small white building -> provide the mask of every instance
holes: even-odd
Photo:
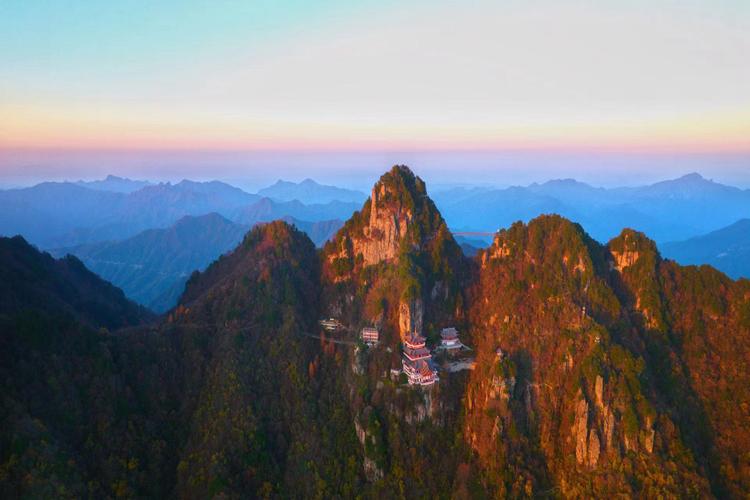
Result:
[[[335,331],[342,327],[341,323],[338,320],[333,318],[323,319],[318,322],[326,331]]]
[[[450,327],[442,329],[441,334],[441,348],[447,350],[451,350],[460,349],[462,345],[459,339],[457,330],[453,327]]]
[[[379,340],[379,332],[376,328],[370,327],[364,327],[361,332],[362,341],[369,345],[374,345],[378,344]]]

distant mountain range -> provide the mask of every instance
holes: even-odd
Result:
[[[219,181],[199,182],[184,180],[176,184],[166,183],[145,186],[126,193],[124,185],[133,186],[131,181],[111,176],[104,180],[91,183],[47,182],[28,188],[0,191],[0,234],[10,236],[20,234],[33,243],[43,248],[59,248],[104,241],[115,241],[128,238],[148,229],[168,227],[184,216],[198,216],[215,212],[235,222],[248,225],[290,216],[299,221],[317,222],[348,218],[360,204],[335,200],[320,204],[305,204],[299,201],[280,202],[249,193]],[[105,190],[106,185],[119,190]]]
[[[91,242],[124,239],[146,229],[167,227],[186,215],[203,215],[212,211],[228,216],[241,206],[256,202],[259,197],[220,182],[201,183],[183,181],[176,184],[167,183],[147,186],[129,193],[98,190],[71,183],[43,183],[30,188],[0,191],[0,209],[4,215],[0,218],[0,234],[9,235],[21,234],[31,242],[45,248],[76,245]]]
[[[140,189],[147,186],[154,185],[150,181],[133,180],[112,175],[108,175],[105,179],[101,180],[87,181],[78,181],[76,184],[83,187],[99,190],[125,193],[129,193]]]
[[[729,226],[710,233],[683,241],[664,244],[661,249],[664,256],[675,260],[683,265],[692,265],[708,264],[720,270],[735,279],[742,277],[750,278],[750,219],[742,219]]]
[[[646,232],[658,242],[677,241],[718,229],[750,215],[750,191],[719,184],[694,173],[676,179],[640,187],[616,188],[596,188],[571,179],[555,180],[540,184],[502,189],[474,188],[458,188],[437,193],[434,198],[452,230],[494,231],[501,227],[506,227],[518,220],[527,221],[544,213],[556,213],[578,222],[598,241],[607,241],[626,227]]]
[[[249,227],[233,223],[215,212],[200,217],[186,216],[167,229],[150,229],[122,241],[102,242],[52,250],[52,255],[61,256],[72,254],[82,260],[89,269],[121,288],[129,298],[157,312],[162,312],[175,305],[191,273],[196,270],[202,270],[222,254],[232,249],[239,243]]]
[[[487,247],[490,243],[486,242],[485,239],[471,238],[463,236],[455,236],[455,239],[461,248],[464,254],[468,257],[474,257],[482,249]]]
[[[184,284],[194,271],[202,271],[212,262],[225,253],[236,247],[250,227],[249,225],[237,224],[216,213],[200,216],[185,216],[168,228],[147,230],[125,240],[93,243],[50,250],[53,255],[61,257],[71,254],[82,260],[89,269],[122,289],[129,298],[159,313],[164,312],[173,307],[184,290]],[[301,221],[290,217],[285,217],[286,221],[303,231],[319,246],[328,239],[343,225],[340,220],[316,222]]]
[[[307,204],[313,203],[318,204],[326,203],[334,201],[362,203],[367,197],[364,193],[358,191],[332,186],[319,184],[313,180],[308,178],[301,182],[297,183],[279,180],[273,185],[258,191],[258,195],[280,201],[290,201],[297,200]]]
[[[285,216],[280,219],[294,226],[306,234],[312,240],[316,247],[320,247],[333,237],[336,233],[343,225],[344,221],[337,219],[325,220],[312,222],[300,220],[289,216]]]
[[[264,198],[257,202],[240,208],[232,212],[231,219],[239,223],[250,225],[260,222],[267,222],[288,217],[292,217],[298,220],[319,221],[336,219],[341,220],[349,218],[360,206],[356,203],[333,201],[323,204],[314,204],[306,205],[296,200],[287,202],[278,202],[268,198]]]
[[[82,258],[90,268],[124,289],[129,297],[160,312],[174,304],[187,276],[234,246],[244,232],[256,224],[281,219],[291,223],[308,234],[316,245],[323,245],[360,206],[367,195],[357,191],[319,184],[309,178],[299,183],[280,181],[253,194],[219,181],[201,182],[186,180],[173,184],[133,180],[110,175],[99,181],[47,182],[28,188],[0,191],[0,235],[19,235],[43,249],[53,249],[56,256],[69,252]],[[741,224],[732,230],[728,226],[750,215],[750,191],[722,185],[692,173],[677,179],[639,187],[604,189],[570,179],[506,188],[456,188],[438,192],[433,198],[452,231],[470,232],[456,237],[467,256],[490,244],[495,231],[518,220],[527,221],[542,214],[557,213],[581,224],[596,240],[607,241],[627,226],[651,234],[669,256],[684,264],[709,263],[735,277],[748,275],[747,245]]]

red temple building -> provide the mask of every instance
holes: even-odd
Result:
[[[364,327],[361,332],[362,341],[369,345],[374,345],[378,344],[379,340],[379,332],[376,328],[370,327]]]
[[[402,360],[403,370],[407,376],[409,384],[414,385],[428,386],[433,384],[439,380],[437,373],[432,364],[432,357],[430,351],[425,347],[425,338],[416,333],[412,333],[403,341],[403,356]]]

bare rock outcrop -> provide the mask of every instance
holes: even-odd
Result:
[[[626,268],[633,265],[639,260],[640,254],[638,251],[633,251],[627,250],[622,252],[612,251],[612,255],[614,259],[614,268],[621,272]]]
[[[654,242],[650,240],[643,234],[629,229],[624,229],[620,235],[609,242],[608,247],[612,257],[611,267],[615,268],[620,272],[629,267],[634,265],[642,259],[651,259],[654,255],[658,260],[658,251]]]
[[[600,449],[600,443],[596,429],[591,428],[589,432],[588,439],[588,444],[587,465],[590,467],[596,467],[599,459]]]
[[[603,437],[604,439],[604,446],[605,450],[611,450],[612,448],[614,432],[615,424],[615,417],[612,411],[609,407],[605,407],[603,417],[604,423],[603,427],[604,433]]]
[[[577,397],[578,401],[575,408],[575,417],[572,431],[575,442],[575,447],[576,459],[579,464],[594,468],[598,464],[601,451],[601,442],[596,427],[589,424],[590,405],[579,389]]]
[[[365,453],[363,463],[364,474],[368,481],[373,482],[383,478],[383,471],[372,458]],[[368,436],[367,432],[361,424],[360,424],[356,418],[354,421],[355,429],[358,439],[363,448],[366,450],[367,446],[367,440],[373,437]]]
[[[368,224],[363,231],[364,239],[354,241],[354,248],[355,254],[362,254],[365,265],[373,265],[385,260],[393,260],[398,254],[401,240],[406,236],[409,224],[413,221],[413,214],[411,210],[389,196],[388,187],[384,184],[378,184],[372,190],[370,205],[370,216]]]
[[[399,330],[402,338],[406,337],[408,333],[413,331],[418,332],[422,332],[423,324],[424,309],[422,300],[418,298],[411,301],[405,302],[401,302],[399,305]]]
[[[604,407],[603,392],[604,383],[603,379],[601,375],[597,375],[595,381],[595,391],[596,401],[598,408],[602,409]]]
[[[572,431],[575,442],[575,450],[577,462],[580,464],[586,463],[588,456],[588,417],[589,407],[587,402],[579,390],[577,399],[578,401],[575,408],[575,418]]]

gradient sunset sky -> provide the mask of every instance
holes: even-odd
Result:
[[[450,161],[475,167],[477,173],[512,163],[508,158],[537,158],[557,154],[570,169],[559,174],[574,177],[570,158],[585,157],[581,169],[596,158],[619,158],[619,177],[638,171],[654,174],[649,160],[687,158],[687,169],[739,180],[750,168],[750,6],[748,0],[562,2],[558,1],[433,2],[421,1],[205,1],[123,1],[119,2],[6,0],[0,3],[0,173],[8,178],[98,175],[105,172],[166,175],[158,166],[183,164],[188,174],[249,175],[247,170],[275,164],[294,178],[313,157],[339,168],[393,160],[425,160],[429,168],[450,170]],[[627,168],[624,157],[638,158]],[[543,170],[555,173],[553,160]]]

